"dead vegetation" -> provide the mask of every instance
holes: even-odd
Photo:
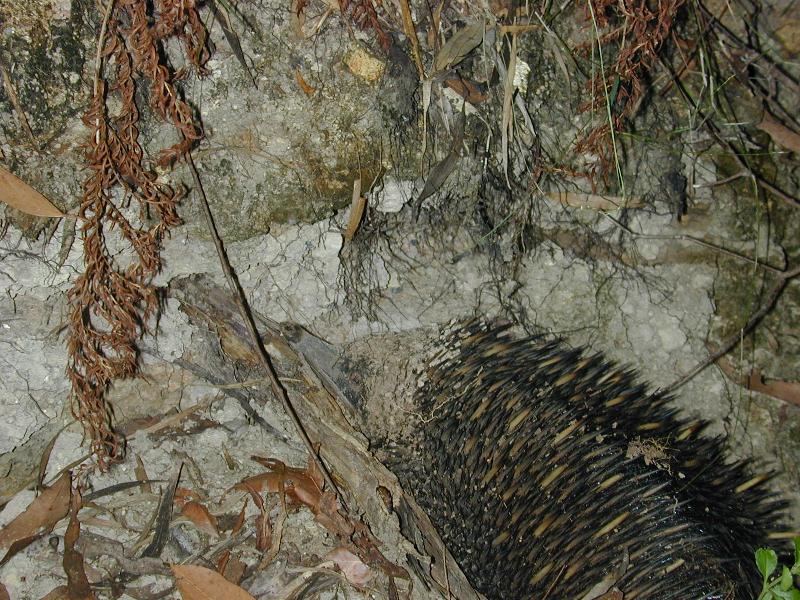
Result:
[[[164,235],[181,222],[177,212],[178,194],[160,180],[155,167],[172,165],[198,141],[202,134],[189,105],[183,100],[175,83],[183,75],[170,68],[163,56],[163,45],[170,39],[181,40],[187,61],[200,72],[207,57],[205,30],[194,3],[163,1],[151,8],[142,0],[114,0],[108,4],[98,44],[98,56],[91,104],[83,119],[90,132],[86,150],[87,166],[91,173],[84,185],[85,192],[77,215],[84,247],[85,271],[76,281],[70,295],[71,308],[68,375],[72,383],[72,412],[84,426],[102,468],[122,455],[124,442],[114,433],[105,396],[112,381],[136,375],[138,356],[136,342],[147,329],[158,308],[158,295],[149,282],[160,269],[159,244]],[[155,116],[174,127],[180,140],[160,152],[155,164],[146,161],[139,139],[140,111],[146,109],[136,104],[135,94],[147,84],[148,107]],[[115,114],[110,108],[110,98],[118,99],[120,108]],[[119,256],[113,241],[121,243],[126,255]]]
[[[798,207],[796,171],[800,125],[791,95],[800,92],[796,77],[762,47],[745,14],[730,28],[728,8],[712,9],[704,3],[673,0],[659,3],[595,0],[566,11],[543,5],[388,2],[345,0],[319,7],[310,0],[293,3],[300,31],[313,38],[335,14],[372,38],[377,51],[405,51],[417,71],[424,187],[412,200],[413,219],[422,218],[433,229],[480,223],[478,246],[492,248],[498,288],[514,278],[525,253],[546,241],[580,259],[610,264],[629,276],[650,265],[629,248],[635,240],[648,237],[629,227],[625,210],[661,210],[630,181],[625,158],[637,152],[636,123],[655,98],[672,103],[691,136],[689,154],[718,156],[721,177],[707,186],[750,185],[747,198],[765,219],[792,219]],[[163,173],[187,155],[203,136],[197,113],[181,95],[180,82],[191,70],[173,67],[165,48],[180,45],[182,60],[200,76],[209,55],[203,10],[193,2],[114,0],[98,11],[98,67],[84,124],[89,129],[85,162],[90,172],[76,217],[84,245],[85,267],[70,294],[69,373],[73,414],[85,429],[101,468],[123,458],[124,439],[115,429],[105,394],[115,380],[135,376],[140,362],[138,343],[158,312],[160,297],[150,282],[160,268],[159,243],[180,222],[177,207],[182,192],[167,185]],[[286,584],[281,597],[296,597],[319,576],[365,590],[380,572],[389,597],[397,594],[394,581],[408,574],[382,555],[366,526],[343,507],[313,457],[306,468],[291,468],[274,459],[259,460],[269,470],[236,483],[240,511],[212,510],[202,491],[182,488],[175,474],[140,537],[151,545],[107,549],[112,540],[79,536],[81,507],[91,510],[94,524],[115,507],[98,504],[124,488],[83,496],[66,475],[49,485],[24,513],[0,532],[0,548],[10,556],[36,537],[47,534],[61,518],[68,519],[62,559],[68,583],[58,594],[91,599],[98,587],[115,595],[135,576],[167,571],[165,563],[145,560],[158,557],[175,519],[182,518],[198,531],[202,541],[191,565],[172,565],[176,589],[188,600],[205,588],[230,597],[248,598],[239,586],[246,577],[273,564],[281,546],[287,514],[303,506],[338,541],[336,551]],[[369,208],[360,179],[352,201],[359,211],[347,230],[345,281],[351,309],[371,317],[382,283],[374,257],[415,269],[405,249],[388,242],[392,221]],[[780,297],[798,273],[798,251],[787,244],[782,255],[759,256],[709,237],[677,234],[675,240],[753,268],[764,287],[755,306],[698,369],[726,355],[777,309]],[[551,55],[581,85],[573,116],[583,122],[562,147],[550,146],[540,133],[547,112],[535,113],[525,101],[531,48],[548,36],[558,41]],[[544,210],[567,211],[587,210],[614,224],[604,236],[570,225],[558,230],[541,227],[538,218]],[[177,141],[147,156],[139,139],[143,112],[172,128]],[[755,366],[750,374],[728,373],[734,381],[790,402],[797,402],[796,383],[766,384]],[[463,162],[477,169],[485,185],[480,199],[457,199]],[[88,582],[83,556],[116,556],[115,576]],[[757,119],[739,119],[738,97],[746,93],[758,108]],[[678,221],[691,211],[691,181],[674,211]],[[37,3],[31,16],[11,7],[20,24],[43,18]],[[154,483],[144,473],[129,487],[143,491]],[[509,314],[525,322],[526,314],[504,297]],[[259,559],[247,566],[241,554],[245,544]],[[315,91],[296,70],[298,83],[310,97]],[[22,199],[15,207],[30,213],[35,200]],[[138,589],[141,598],[157,597],[164,590]],[[4,71],[6,95],[13,96],[13,78]],[[794,226],[787,227],[784,240],[798,235]],[[679,145],[683,132],[667,132]],[[530,200],[535,193],[551,210]],[[25,124],[21,102],[13,104]]]

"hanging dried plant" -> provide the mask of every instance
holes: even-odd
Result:
[[[122,456],[122,438],[113,431],[106,395],[114,380],[135,376],[138,365],[137,341],[146,330],[158,308],[158,296],[150,281],[162,266],[159,253],[162,236],[180,223],[176,208],[179,196],[168,186],[159,182],[153,166],[145,158],[139,139],[140,110],[135,101],[136,86],[149,85],[149,110],[160,120],[170,124],[178,131],[178,142],[160,151],[156,164],[166,166],[183,156],[203,135],[188,104],[182,98],[174,83],[183,74],[172,69],[165,60],[164,43],[170,38],[180,39],[187,59],[201,73],[208,56],[205,31],[193,0],[117,0],[109,9],[99,57],[109,64],[105,70],[98,66],[92,101],[82,120],[92,133],[86,146],[86,162],[91,173],[84,185],[84,194],[79,211],[84,252],[84,269],[68,295],[71,307],[67,373],[71,383],[71,405],[74,416],[83,424],[101,468]],[[115,115],[109,113],[109,100],[115,95],[121,107]]]
[[[604,54],[609,60],[600,64],[606,68],[596,74],[587,84],[592,97],[578,109],[582,112],[593,110],[606,117],[605,122],[593,128],[578,143],[576,152],[588,151],[594,153],[599,157],[598,167],[591,179],[596,184],[595,174],[605,179],[612,163],[614,135],[622,131],[625,120],[634,116],[643,95],[643,82],[656,63],[663,46],[673,30],[676,17],[685,0],[666,0],[656,3],[633,0],[587,0],[587,17],[596,27],[598,35],[590,44],[586,44],[583,49],[588,52],[590,45]]]

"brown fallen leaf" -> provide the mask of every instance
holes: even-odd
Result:
[[[304,504],[313,510],[318,506],[322,491],[316,481],[305,469],[289,467],[277,459],[271,459],[253,456],[252,458],[273,471],[248,478],[233,487],[235,489],[249,492],[253,490],[259,492],[265,491],[273,493],[285,494],[286,498],[296,505]]]
[[[95,600],[95,596],[92,591],[86,574],[83,554],[74,548],[80,534],[80,524],[77,518],[81,505],[81,497],[79,492],[75,492],[72,496],[70,507],[70,520],[64,538],[65,546],[63,560],[63,566],[68,582],[68,596],[70,600]]]
[[[207,508],[199,502],[192,500],[185,503],[181,511],[182,515],[189,519],[199,530],[209,535],[219,536],[218,522],[215,516],[209,512]]]
[[[447,78],[443,83],[458,94],[468,102],[472,104],[476,104],[488,100],[488,95],[482,91],[480,87],[475,83],[467,79],[459,78]]]
[[[175,565],[170,565],[177,587],[183,600],[255,600],[250,594],[240,587],[228,581],[221,575],[215,571],[196,565]]]
[[[313,513],[315,520],[358,554],[367,565],[379,569],[391,577],[408,578],[407,572],[384,557],[377,546],[377,541],[362,522],[352,520],[342,511],[337,496],[331,491],[322,489],[322,474],[310,467],[306,469],[289,467],[279,460],[252,455],[252,459],[269,468],[272,472],[251,477],[238,484],[233,488],[248,492],[256,504],[263,512],[263,501],[258,494],[263,490],[281,494],[282,498],[298,505],[304,505]],[[279,544],[281,520],[275,528],[276,541],[273,546]],[[271,551],[261,563],[264,567],[269,561]]]
[[[510,25],[502,25],[498,28],[501,35],[517,35],[539,30],[542,28],[540,24],[514,24]]]
[[[309,97],[313,97],[316,92],[316,88],[307,83],[305,79],[299,70],[300,69],[295,69],[295,77],[298,84],[304,93]]]
[[[461,62],[476,48],[482,43],[486,26],[482,23],[476,23],[465,27],[461,29],[448,39],[442,47],[436,57],[434,63],[434,73],[438,73],[449,70],[457,65]]]
[[[6,525],[0,532],[0,564],[4,563],[15,554],[39,537],[50,532],[56,523],[68,514],[69,510],[71,494],[71,481],[68,473],[64,473],[52,486],[46,489],[30,504],[28,508]]]
[[[364,587],[373,577],[373,572],[359,557],[345,548],[340,546],[329,552],[325,558],[333,561],[345,577],[350,584],[359,587]]]
[[[175,467],[169,481],[162,492],[162,496],[153,521],[154,533],[150,544],[146,547],[142,553],[142,557],[159,557],[166,543],[169,533],[169,525],[173,508],[175,493],[184,462],[180,462]]]
[[[762,393],[795,405],[800,406],[800,382],[787,381],[781,380],[764,380],[762,373],[758,369],[754,369],[747,380],[746,385],[748,389]]]
[[[273,544],[273,529],[271,517],[268,512],[261,512],[256,518],[256,549],[262,552],[265,552],[271,548]]]
[[[800,154],[800,135],[776,120],[769,112],[765,112],[760,123],[756,126],[761,130],[769,134],[773,141],[778,145],[797,154]]]
[[[10,600],[10,597],[5,586],[0,582],[0,600]]]
[[[247,504],[245,500],[241,510],[233,526],[231,531],[232,535],[237,534],[241,529],[245,522],[246,508]]]
[[[0,201],[4,202],[13,208],[27,214],[35,216],[60,218],[66,216],[63,212],[53,205],[47,198],[3,167],[0,167]]]
[[[576,192],[545,192],[545,199],[575,208],[586,208],[601,211],[607,211],[616,210],[622,208],[640,208],[644,206],[642,199],[637,197],[631,197],[603,196],[595,194]]]
[[[216,570],[232,583],[237,584],[240,582],[246,569],[246,564],[239,559],[237,555],[233,554],[230,550],[226,550],[217,561],[216,566]]]
[[[361,193],[361,178],[356,178],[353,183],[353,190],[351,204],[351,210],[348,225],[344,233],[344,239],[349,242],[354,236],[363,217],[365,211],[367,199]]]
[[[140,456],[136,454],[136,465],[134,471],[137,480],[143,483],[141,490],[145,493],[152,493],[152,486],[148,483],[149,478],[142,460]]]
[[[749,375],[743,374],[727,357],[722,357],[715,361],[717,365],[728,378],[747,389],[768,395],[777,399],[800,406],[800,382],[777,380],[765,381],[760,369],[753,369]],[[716,349],[709,344],[712,353]]]

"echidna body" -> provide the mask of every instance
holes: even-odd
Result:
[[[721,441],[700,435],[703,423],[678,419],[665,396],[650,392],[631,374],[598,356],[539,339],[515,339],[504,331],[479,321],[450,332],[436,344],[437,352],[428,363],[423,384],[416,393],[416,405],[431,418],[420,420],[417,443],[424,470],[406,479],[474,587],[489,598],[580,599],[593,590],[616,586],[627,600],[753,599],[757,596],[753,549],[765,541],[767,529],[773,527],[779,503],[770,499],[762,478],[748,475],[746,465],[726,463]],[[647,449],[657,449],[656,456],[648,456]]]

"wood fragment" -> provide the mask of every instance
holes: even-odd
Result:
[[[361,194],[361,178],[356,178],[353,183],[353,188],[350,214],[347,227],[344,233],[344,237],[345,241],[350,241],[354,236],[362,220],[367,204],[367,198]]]

